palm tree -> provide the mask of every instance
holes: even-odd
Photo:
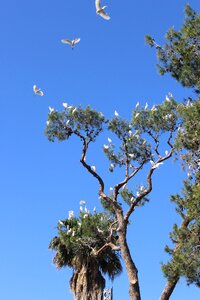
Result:
[[[73,272],[70,282],[70,288],[76,300],[102,300],[102,291],[105,286],[105,280],[102,274],[107,274],[112,279],[121,273],[122,269],[119,252],[113,250],[109,247],[104,247],[110,234],[110,230],[113,220],[109,218],[107,214],[103,213],[94,213],[93,215],[87,211],[85,212],[80,212],[79,218],[74,218],[71,211],[68,218],[58,222],[58,236],[55,236],[50,243],[49,248],[55,250],[56,253],[53,260],[54,264],[59,268],[67,267],[72,268]],[[117,243],[117,236],[112,234],[112,241]],[[102,252],[98,250],[102,248]]]

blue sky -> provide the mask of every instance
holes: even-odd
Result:
[[[89,104],[109,117],[113,116],[115,109],[125,118],[131,118],[131,112],[138,100],[144,106],[147,100],[150,105],[160,103],[168,92],[172,92],[176,100],[181,101],[185,97],[192,95],[192,91],[184,88],[168,76],[160,77],[156,71],[156,53],[143,42],[145,34],[153,35],[161,44],[164,40],[164,34],[171,25],[179,29],[183,21],[185,1],[132,1],[102,1],[102,5],[108,5],[107,11],[112,18],[107,22],[95,14],[94,0],[86,1],[76,0],[44,1],[7,0],[1,5],[0,18],[1,37],[0,56],[1,87],[0,91],[1,105],[1,187],[0,191],[1,205],[0,215],[1,247],[0,253],[1,267],[0,279],[1,285],[1,300],[38,300],[73,299],[69,289],[70,270],[57,271],[52,263],[53,253],[47,249],[49,242],[56,232],[55,226],[58,220],[66,217],[71,209],[78,211],[80,199],[86,200],[90,209],[97,205],[99,210],[96,182],[79,165],[80,151],[80,144],[74,137],[66,143],[49,143],[44,134],[49,105],[60,110],[62,102],[85,106]],[[160,271],[160,265],[167,257],[162,250],[168,241],[168,233],[176,219],[174,207],[169,201],[169,194],[179,192],[184,175],[179,166],[171,161],[162,167],[154,177],[154,190],[151,195],[151,201],[133,216],[128,236],[132,252],[139,270],[143,300],[157,300],[166,282]],[[171,298],[171,300],[199,300],[200,294],[196,287],[187,287],[182,279]],[[125,272],[114,282],[114,300],[128,299],[128,284]],[[107,165],[100,148],[108,137],[104,135],[92,148],[89,158],[98,168]],[[81,41],[73,51],[68,46],[61,43],[60,39],[80,37]],[[44,98],[34,95],[32,89],[33,84],[37,84],[45,93]],[[191,0],[190,5],[199,12],[200,6],[199,1]],[[114,176],[107,178],[107,188],[115,182]],[[141,177],[138,184],[143,182]]]

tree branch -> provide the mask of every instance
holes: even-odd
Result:
[[[97,180],[99,183],[99,195],[111,205],[113,209],[121,209],[121,207],[109,197],[104,193],[104,182],[103,180],[97,172],[92,169],[90,165],[86,163],[86,155],[89,143],[91,142],[90,139],[87,143],[86,140],[83,136],[83,144],[82,153],[80,161],[83,166],[87,169],[89,173],[93,175]]]
[[[120,187],[121,188],[126,184],[127,184],[129,180],[135,176],[138,172],[138,171],[142,169],[144,164],[145,164],[146,161],[145,161],[137,168],[128,176],[126,176],[124,180],[116,185],[114,188],[114,199],[117,199],[117,195],[119,194]]]
[[[167,283],[166,283],[165,287],[162,292],[160,298],[160,300],[169,300],[170,297],[173,292],[175,287],[179,280],[179,275],[177,274],[176,273],[173,277],[173,278],[168,279]],[[182,222],[182,223],[179,228],[180,229],[187,227],[189,226],[190,220],[186,217]],[[177,243],[173,251],[173,253],[177,252],[180,246],[179,242],[177,240]]]
[[[146,189],[142,192],[140,194],[131,205],[126,214],[124,217],[125,222],[128,223],[128,220],[130,216],[134,210],[136,206],[140,203],[143,198],[151,192],[152,188],[152,175],[156,168],[152,166],[147,175],[147,189]],[[155,164],[155,165],[160,163],[168,159],[172,156],[173,150],[172,148],[168,155],[164,156],[165,157],[160,157]]]

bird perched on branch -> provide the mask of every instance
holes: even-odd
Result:
[[[72,50],[73,49],[76,43],[77,44],[79,41],[80,43],[80,38],[76,38],[72,40],[66,39],[62,39],[61,41],[62,43],[71,45]]]
[[[106,20],[109,20],[110,18],[110,16],[103,10],[108,6],[105,6],[101,7],[100,0],[96,0],[95,3],[96,9],[96,13]]]

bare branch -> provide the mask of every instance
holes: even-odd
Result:
[[[114,198],[116,202],[117,196],[119,193],[120,188],[124,186],[124,185],[128,183],[129,180],[135,176],[138,172],[138,171],[142,169],[144,164],[145,164],[146,161],[142,161],[144,162],[137,168],[128,176],[126,176],[124,180],[116,185],[114,188]]]
[[[92,253],[94,256],[98,256],[100,254],[106,249],[110,247],[113,251],[120,251],[120,247],[113,244],[113,243],[110,242],[105,244],[98,250],[93,249],[92,251]]]
[[[167,142],[170,147],[173,148],[173,144],[172,146],[171,141],[173,135],[173,131],[170,131],[170,135]]]
[[[121,207],[109,197],[104,193],[104,182],[100,175],[95,171],[94,171],[90,165],[86,163],[86,155],[88,147],[88,146],[91,141],[86,142],[86,140],[83,136],[83,144],[82,153],[80,161],[82,164],[88,171],[91,174],[96,178],[99,183],[99,195],[111,205],[114,210],[117,209],[121,209]]]
[[[152,175],[156,168],[152,166],[147,175],[147,189],[146,189],[142,192],[140,194],[131,205],[126,214],[124,217],[124,219],[126,222],[127,223],[130,216],[134,210],[136,206],[140,203],[143,198],[151,192],[152,188]],[[155,164],[155,165],[160,163],[170,158],[172,155],[174,149],[172,148],[168,155],[164,156],[165,157],[160,157]]]
[[[113,231],[114,230],[113,226],[119,222],[115,221],[110,225],[109,230],[110,228],[110,233],[107,239],[108,243],[107,241],[99,250],[92,249],[93,255],[96,256],[97,256],[102,252],[109,247],[114,251],[119,251],[120,249],[120,247],[115,245],[116,244],[112,243],[112,239]]]

